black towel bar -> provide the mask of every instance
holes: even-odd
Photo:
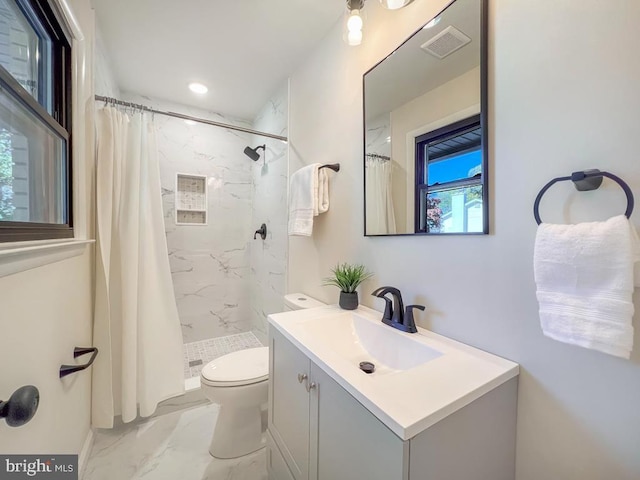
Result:
[[[75,347],[73,355],[75,359],[76,358],[89,353],[93,353],[89,360],[86,364],[74,365],[61,365],[59,375],[60,378],[62,378],[73,373],[84,370],[92,365],[96,358],[98,354],[98,349],[95,347]]]
[[[534,204],[534,217],[538,225],[542,223],[539,213],[539,205],[543,196],[549,188],[557,182],[571,180],[578,191],[585,191],[594,190],[600,187],[604,176],[609,178],[619,184],[626,194],[627,200],[627,208],[624,215],[629,218],[633,212],[634,206],[634,198],[631,190],[627,183],[617,176],[608,172],[594,169],[589,170],[574,172],[569,176],[555,178],[550,181],[541,189],[536,198]]]
[[[335,172],[339,172],[340,168],[340,164],[338,163],[334,164],[326,164],[319,167],[319,169],[328,168],[334,171]]]

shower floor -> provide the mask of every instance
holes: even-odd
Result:
[[[262,347],[263,346],[253,332],[244,333],[221,337],[207,339],[189,343],[183,344],[184,371],[185,379],[199,376],[202,369],[207,363],[223,355],[248,348]]]

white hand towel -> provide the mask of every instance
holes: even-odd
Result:
[[[632,298],[634,286],[634,263],[640,260],[640,242],[634,227],[625,216],[620,215],[603,222],[582,223],[575,225],[563,225],[541,224],[537,231],[534,255],[534,269],[541,325],[544,335],[559,341],[629,359],[633,344],[633,331],[632,320],[634,309]]]
[[[317,207],[317,211],[316,215],[324,213],[328,211],[329,207],[329,176],[326,169],[318,169],[318,184]]]
[[[313,227],[313,217],[318,214],[318,171],[320,164],[316,163],[302,168],[292,174],[290,182],[289,217],[288,229],[289,235],[311,236]]]

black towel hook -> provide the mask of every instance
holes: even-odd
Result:
[[[84,370],[88,368],[92,365],[96,358],[99,353],[97,347],[74,347],[73,357],[76,358],[83,355],[91,353],[92,354],[89,360],[86,364],[65,365],[61,365],[59,372],[59,378],[63,378],[71,374]]]
[[[624,191],[627,198],[627,208],[625,212],[625,217],[630,218],[634,208],[634,197],[632,192],[627,183],[617,176],[608,172],[595,169],[582,171],[574,172],[569,176],[555,178],[550,181],[541,189],[536,198],[534,204],[534,217],[538,225],[542,223],[539,213],[539,205],[543,196],[549,188],[557,182],[571,180],[578,191],[586,191],[598,189],[602,183],[603,177],[609,178],[617,183]]]

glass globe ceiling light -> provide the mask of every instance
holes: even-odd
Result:
[[[356,46],[361,44],[363,35],[362,31],[363,25],[363,21],[360,15],[360,11],[357,9],[355,9],[350,11],[349,17],[347,21],[347,36],[348,44],[352,46]]]
[[[361,14],[362,9],[364,6],[364,0],[347,0],[347,9],[346,32],[345,40],[349,46],[356,46],[361,44],[363,36],[363,32],[362,31],[364,23]]]
[[[361,31],[363,27],[363,21],[360,15],[359,9],[353,9],[350,13],[347,23],[348,32]]]
[[[379,0],[383,7],[390,10],[394,10],[402,8],[406,6],[412,2],[414,0]]]
[[[346,0],[347,7],[346,20],[346,26],[344,38],[345,42],[351,46],[356,46],[361,44],[363,37],[363,30],[364,22],[362,16],[362,10],[364,7],[365,0]],[[396,10],[404,7],[411,3],[414,0],[378,0],[384,8],[391,10]]]

